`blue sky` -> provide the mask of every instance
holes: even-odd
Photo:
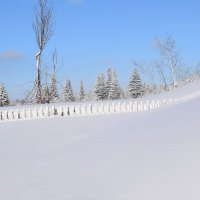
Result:
[[[134,0],[56,0],[53,2],[56,13],[55,17],[56,23],[55,34],[46,47],[44,54],[43,59],[51,72],[51,54],[56,47],[58,54],[58,68],[61,68],[58,73],[59,85],[62,85],[64,78],[69,78],[72,82],[74,88],[76,91],[82,78],[87,88],[92,87],[95,83],[97,73],[105,72],[109,66],[116,68],[121,85],[126,87],[132,69],[134,60],[145,60],[147,63],[159,57],[154,47],[154,41],[156,37],[166,38],[168,34],[172,35],[176,42],[177,48],[181,50],[181,56],[182,62],[191,67],[197,64],[200,60],[200,0],[142,0],[138,1]],[[0,8],[1,39],[0,40],[0,81],[6,85],[12,99],[24,97],[27,89],[31,88],[35,75],[35,54],[38,50],[35,41],[34,34],[32,28],[33,9],[36,1],[32,0],[2,0]]]

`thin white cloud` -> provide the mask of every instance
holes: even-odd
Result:
[[[0,61],[12,61],[21,60],[23,56],[20,52],[11,50],[3,52],[0,52]]]

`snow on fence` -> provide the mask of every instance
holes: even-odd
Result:
[[[58,105],[48,106],[46,105],[38,107],[33,108],[29,108],[8,110],[0,110],[0,122],[13,120],[30,119],[43,118],[59,116],[61,117],[66,116],[71,116],[94,115],[100,114],[119,113],[126,113],[143,111],[147,111],[159,108],[162,106],[171,104],[177,101],[176,99],[169,99],[167,100],[159,100],[155,101],[155,100],[150,101],[118,102],[105,103],[101,103],[82,105],[56,106]]]

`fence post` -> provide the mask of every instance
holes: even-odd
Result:
[[[121,104],[122,103],[118,102],[118,112],[121,112]]]
[[[146,103],[146,107],[147,111],[150,110],[149,105],[149,101],[147,99]]]
[[[112,111],[114,114],[115,110],[115,103],[113,101],[112,106]]]
[[[129,102],[128,107],[128,112],[133,112],[132,104],[133,103]]]
[[[9,120],[8,111],[6,109],[6,116],[7,120]]]
[[[47,108],[47,116],[50,117],[50,110],[48,105]]]
[[[17,119],[20,119],[20,113],[18,109],[17,112]]]
[[[14,112],[15,111],[11,110],[12,119],[16,118],[14,116]]]
[[[26,117],[26,109],[23,109],[23,113],[25,119]]]
[[[61,106],[61,116],[64,116],[64,113],[63,106]]]
[[[43,118],[44,116],[44,109],[42,105],[41,110]]]
[[[54,116],[58,115],[58,108],[54,107]]]
[[[70,109],[68,105],[67,110],[67,115],[70,116]]]
[[[110,105],[111,104],[107,103],[107,112],[110,113]]]
[[[78,106],[79,112],[80,116],[82,114],[81,111],[81,105]]]
[[[140,110],[143,111],[144,109],[143,101],[140,101],[139,107],[140,105]]]
[[[135,101],[135,111],[138,112],[138,103],[139,102]]]
[[[35,107],[36,117],[37,119],[38,115],[38,109],[39,108]]]
[[[104,113],[104,105],[105,104],[101,103],[101,112]]]
[[[155,103],[153,99],[152,101],[152,109],[156,108],[155,107]]]
[[[160,100],[158,100],[157,103],[157,107],[160,108],[161,107],[160,103]]]
[[[0,116],[1,122],[3,120],[2,117],[2,111],[0,111]]]

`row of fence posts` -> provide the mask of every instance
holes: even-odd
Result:
[[[155,100],[149,101],[143,101],[137,102],[139,101],[131,102],[122,102],[124,103],[119,102],[105,103],[93,104],[83,105],[61,106],[44,106],[32,108],[16,109],[10,110],[0,110],[0,121],[16,120],[25,119],[38,118],[42,118],[58,116],[73,116],[78,115],[76,116],[85,115],[90,115],[116,113],[122,113],[131,112],[146,111],[158,108],[164,105],[172,104],[172,103],[176,101],[177,100],[167,99],[169,100],[165,100],[159,101],[161,100],[153,101]]]

